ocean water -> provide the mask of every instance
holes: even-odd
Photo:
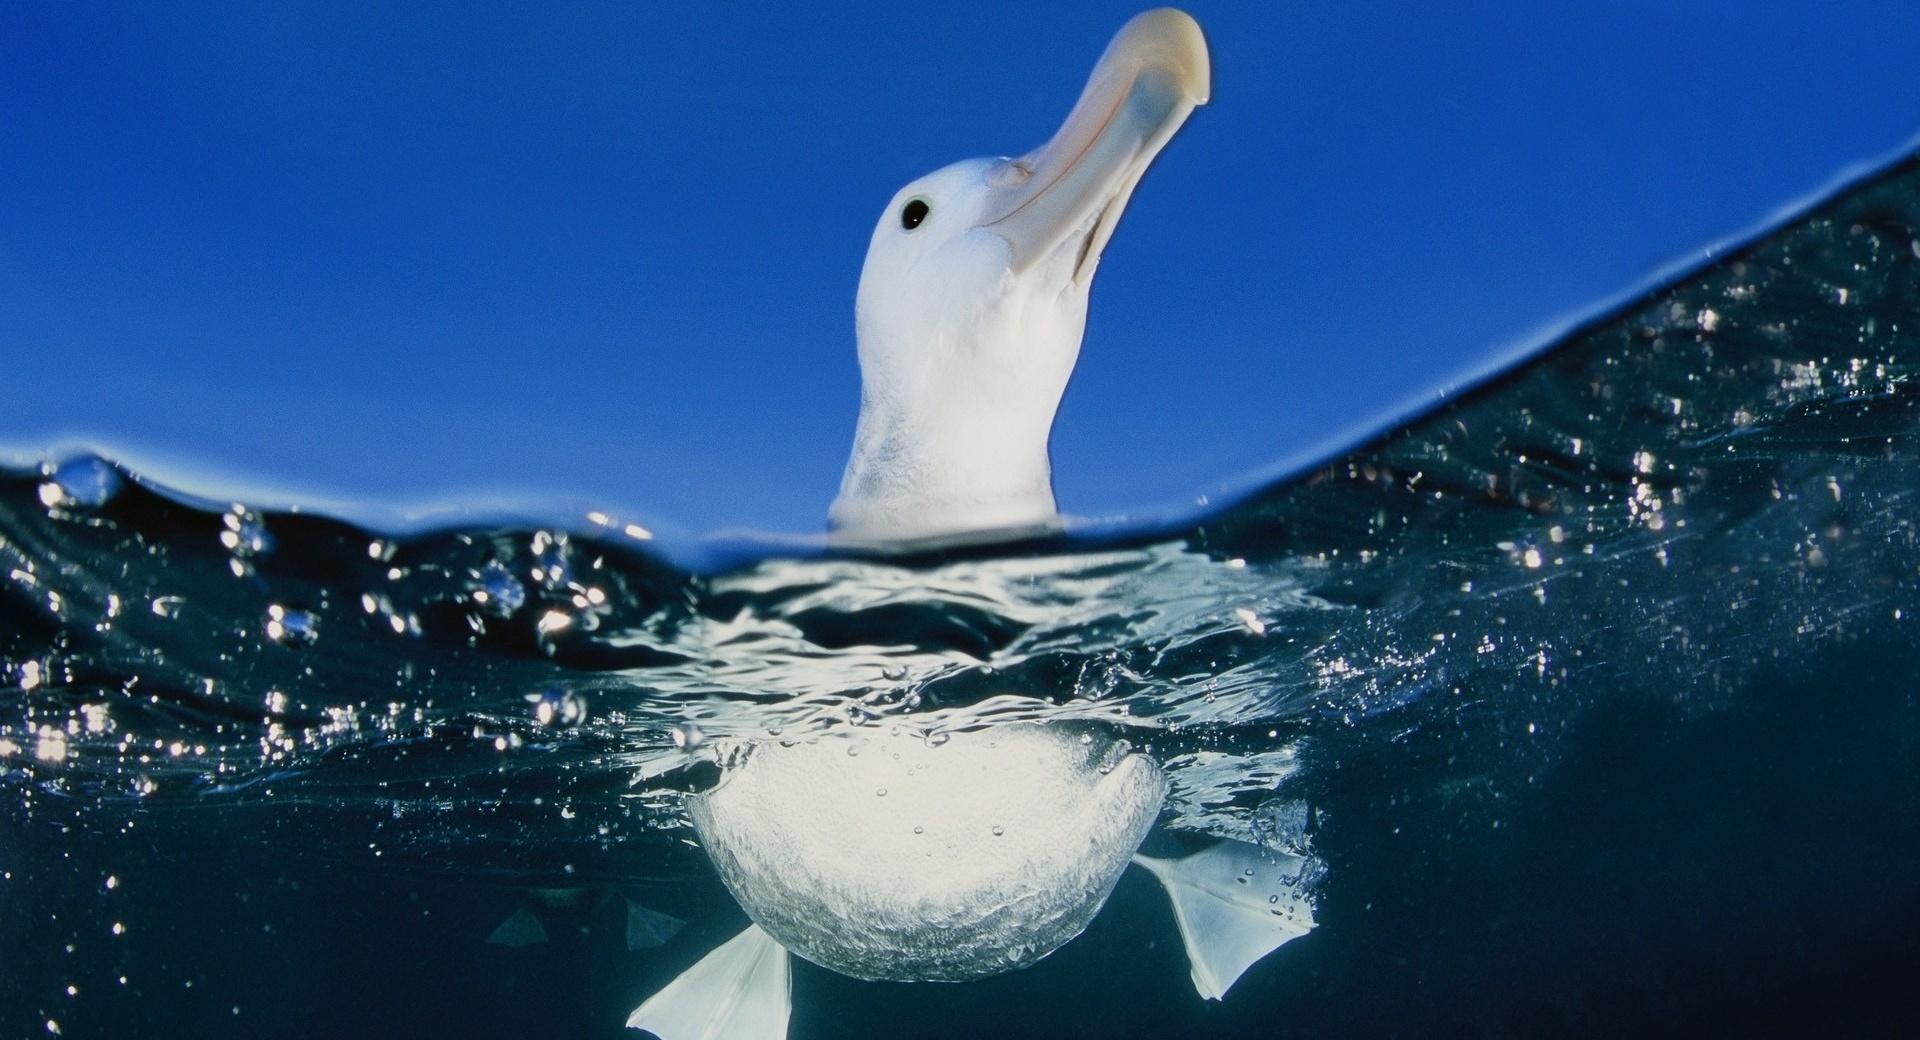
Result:
[[[1220,1003],[1195,996],[1168,903],[1149,877],[1130,872],[1085,934],[1027,970],[960,984],[860,982],[796,961],[792,1037],[1583,1035],[1911,1035],[1920,1019],[1908,993],[1920,956],[1920,162],[1907,161],[1853,187],[1752,245],[1590,325],[1530,362],[1345,455],[1187,520],[886,553],[745,542],[666,545],[634,518],[594,515],[392,531],[244,503],[206,502],[88,457],[0,475],[0,1036],[621,1037],[627,1012],[746,923],[700,850],[683,808],[714,746],[849,726],[938,740],[943,728],[1067,720],[1109,728],[1164,765],[1173,788],[1148,850],[1174,853],[1226,837],[1304,856],[1318,928],[1257,964]],[[627,901],[686,922],[662,945],[629,949]],[[518,948],[486,941],[514,913],[540,919],[548,941]]]

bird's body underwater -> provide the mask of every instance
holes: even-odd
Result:
[[[627,1024],[669,1040],[783,1037],[790,1008],[788,952],[860,979],[961,981],[1026,967],[1084,930],[1131,861],[1147,868],[1168,888],[1201,995],[1217,999],[1252,962],[1313,926],[1311,907],[1299,890],[1302,860],[1227,841],[1179,861],[1136,856],[1168,791],[1162,769],[1108,724],[1035,721],[1037,710],[1021,721],[952,727],[936,716],[880,733],[845,726],[800,738],[715,743],[719,781],[688,799],[691,820],[719,875],[754,923],[635,1009]],[[905,186],[889,203],[872,236],[855,307],[863,392],[853,451],[830,516],[837,540],[882,545],[1054,522],[1048,442],[1055,412],[1079,354],[1094,268],[1142,174],[1210,89],[1209,53],[1198,25],[1185,13],[1163,8],[1134,17],[1109,44],[1066,122],[1047,144],[1020,158],[961,161]]]

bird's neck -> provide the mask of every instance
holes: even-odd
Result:
[[[1054,411],[967,393],[924,395],[917,402],[879,396],[864,391],[852,454],[829,519],[838,532],[860,538],[909,539],[968,531],[1020,527],[1047,523],[1056,516],[1047,445]]]

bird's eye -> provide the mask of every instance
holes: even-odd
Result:
[[[915,198],[906,203],[901,212],[900,218],[902,227],[907,230],[912,230],[918,227],[928,216],[930,208],[926,200]]]

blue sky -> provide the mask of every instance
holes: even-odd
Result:
[[[895,187],[952,159],[1027,151],[1058,125],[1108,37],[1140,4],[974,2],[749,7],[714,5],[8,5],[0,11],[0,351],[9,391],[0,440],[12,457],[85,442],[199,492],[259,488],[282,500],[485,505],[500,498],[619,508],[683,526],[818,530],[843,466],[857,403],[851,302],[868,233]],[[1054,433],[1055,476],[1063,509],[1097,515],[1191,500],[1429,400],[1558,324],[1743,230],[1920,132],[1920,4],[1697,1],[1674,3],[1311,3],[1191,3],[1214,49],[1215,102],[1196,114],[1142,185],[1100,269],[1085,350]]]

